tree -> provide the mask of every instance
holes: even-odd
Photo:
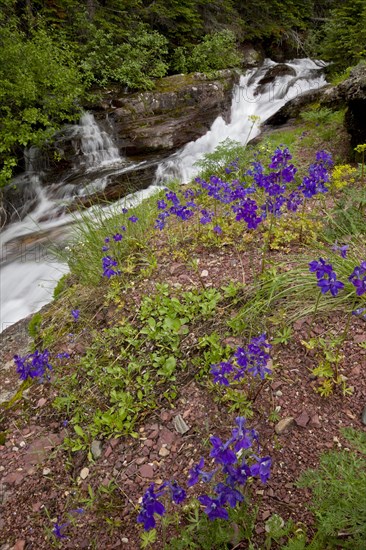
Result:
[[[13,26],[2,26],[0,32],[0,184],[6,183],[11,175],[13,168],[17,163],[20,150],[30,144],[40,145],[49,138],[62,123],[78,118],[80,111],[80,98],[84,92],[81,76],[73,60],[72,54],[67,47],[61,47],[55,44],[45,30],[41,29],[35,32],[31,38],[27,40],[25,35]]]

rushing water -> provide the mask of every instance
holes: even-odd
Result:
[[[21,221],[13,221],[2,233],[0,273],[1,317],[0,330],[35,311],[51,300],[54,287],[61,275],[67,271],[67,267],[50,253],[50,241],[65,241],[77,214],[66,214],[63,206],[70,203],[75,197],[103,190],[108,186],[111,176],[136,168],[129,160],[121,157],[111,135],[97,125],[92,114],[85,113],[77,125],[70,126],[65,130],[72,142],[76,155],[71,178],[42,186],[42,175],[46,169],[35,148],[30,148],[26,153],[27,164],[25,173],[13,182],[29,190],[33,208]],[[213,151],[220,142],[228,138],[245,144],[261,132],[258,124],[254,124],[248,117],[257,116],[261,124],[292,98],[308,90],[318,88],[326,84],[321,71],[323,65],[308,59],[300,59],[286,64],[293,69],[293,75],[279,76],[271,83],[261,86],[260,81],[268,70],[277,64],[267,59],[261,68],[249,71],[241,77],[239,85],[234,87],[230,122],[226,124],[221,116],[216,119],[208,132],[197,140],[188,144],[159,165],[155,177],[155,184],[164,183],[172,178],[180,178],[182,182],[187,182],[196,175],[198,170],[195,164],[205,153]],[[153,185],[148,189],[122,199],[124,204],[132,205],[155,192],[158,188]],[[88,215],[93,216],[94,209],[100,207],[91,207]]]

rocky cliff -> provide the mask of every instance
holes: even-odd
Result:
[[[222,115],[225,120],[229,120],[233,86],[239,79],[239,74],[231,70],[224,70],[216,73],[213,78],[200,73],[187,75],[175,75],[158,80],[155,91],[143,92],[126,95],[115,91],[104,97],[103,106],[114,129],[114,133],[117,144],[121,152],[129,156],[153,153],[159,153],[172,151],[201,136],[208,130],[217,116]],[[100,113],[96,117],[101,118],[105,115]]]
[[[351,136],[351,144],[353,148],[360,144],[366,143],[366,64],[362,63],[352,69],[349,77],[338,85],[327,91],[322,100],[322,105],[334,107],[335,106],[346,105],[347,109],[345,119],[346,128]]]

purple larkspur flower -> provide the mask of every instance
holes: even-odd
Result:
[[[217,226],[214,226],[213,231],[218,234],[222,234],[223,233],[222,229],[219,225],[215,225]]]
[[[262,483],[266,483],[269,477],[270,477],[270,473],[272,462],[271,458],[268,456],[261,458],[256,457],[256,462],[250,466],[251,476],[259,476],[262,482]]]
[[[113,269],[113,268],[117,266],[117,261],[113,260],[110,256],[106,256],[102,258],[103,276],[105,276],[109,279],[111,277],[115,275],[119,275],[121,271]]]
[[[210,457],[214,458],[215,462],[220,464],[227,465],[235,463],[237,459],[235,454],[229,447],[232,441],[230,440],[224,444],[219,437],[213,436],[210,439],[213,448],[210,453]]]
[[[217,383],[222,385],[229,386],[229,381],[226,375],[232,372],[233,372],[233,365],[229,362],[222,362],[220,363],[215,365],[211,365],[210,371],[213,376],[213,379],[214,383]]]
[[[207,495],[202,495],[197,498],[200,503],[205,506],[204,512],[208,517],[209,520],[222,519],[228,520],[228,514],[227,510],[223,506],[223,501],[219,498],[212,498]]]
[[[331,272],[328,279],[324,278],[318,280],[317,285],[320,289],[322,294],[326,294],[329,290],[333,297],[337,296],[338,292],[342,289],[344,288],[344,283],[340,282],[342,281],[337,280],[336,274],[335,272]]]
[[[37,377],[42,380],[46,374],[46,370],[52,370],[52,367],[49,361],[49,352],[46,348],[43,352],[39,352],[37,349],[34,353],[28,354],[23,357],[16,355],[14,357],[14,361],[16,365],[16,370],[19,375],[21,380],[26,380],[28,377],[32,379],[37,378]]]
[[[366,291],[366,261],[362,261],[360,265],[355,267],[352,273],[348,279],[353,285],[356,289],[356,294],[361,297]]]
[[[231,486],[240,485],[238,486],[243,486],[247,483],[248,478],[252,476],[251,470],[247,464],[245,459],[242,459],[241,463],[234,466],[230,465],[224,468],[227,475],[226,482]]]
[[[321,279],[325,277],[325,276],[329,276],[333,272],[333,268],[331,264],[326,263],[326,262],[323,258],[319,258],[318,262],[315,260],[309,263],[309,271],[312,272],[316,273],[317,279]]]
[[[167,208],[167,204],[163,199],[158,201],[157,200],[157,205],[158,209],[163,210]]]
[[[199,463],[191,468],[190,472],[189,473],[189,480],[188,478],[187,484],[189,487],[194,485],[200,481],[200,477],[203,482],[210,482],[215,473],[216,469],[210,472],[205,472],[201,469],[204,467],[204,458],[201,458]]]
[[[184,489],[178,485],[177,481],[173,481],[173,482],[168,484],[169,488],[170,488],[171,492],[172,499],[174,503],[179,504],[184,501],[186,497],[186,493]]]
[[[67,522],[62,524],[56,523],[55,524],[52,533],[53,531],[53,533],[57,539],[66,539],[67,537],[64,533],[64,532],[69,524],[69,522]]]
[[[348,249],[349,249],[349,245],[338,246],[337,242],[332,246],[332,250],[336,252],[339,252],[341,257],[344,258],[346,258]]]
[[[235,508],[238,503],[244,501],[244,497],[241,492],[236,489],[235,488],[223,483],[219,483],[215,486],[214,490],[218,497],[220,502],[223,504],[229,504],[230,507]]]
[[[134,216],[131,216],[127,219],[133,223],[136,223],[137,222],[139,218],[137,216],[133,215]]]
[[[117,232],[114,236],[113,234],[113,240],[116,242],[118,242],[122,240],[123,238],[122,234],[118,233]]]
[[[353,311],[352,310],[352,315],[357,316],[366,321],[366,308],[362,308],[362,307],[357,309]]]
[[[154,493],[154,483],[152,483],[145,493],[142,500],[142,508],[137,518],[137,523],[143,523],[145,531],[147,531],[155,527],[156,523],[155,521],[154,514],[157,514],[161,516],[165,514],[165,507],[158,499],[165,492],[161,491]]]
[[[77,321],[79,319],[80,311],[79,309],[76,309],[71,311],[71,314],[75,321]]]

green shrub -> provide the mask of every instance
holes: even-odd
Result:
[[[232,67],[240,66],[242,60],[236,48],[235,34],[228,30],[205,35],[203,41],[194,47],[189,58],[187,64],[189,71],[194,71],[209,72]]]

